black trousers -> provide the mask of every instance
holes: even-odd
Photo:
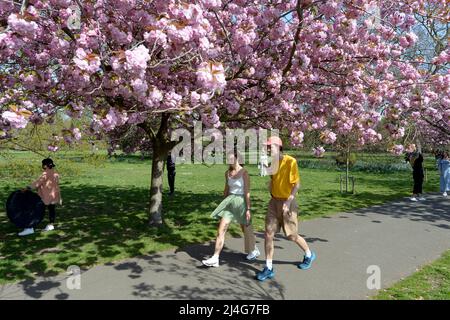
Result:
[[[53,204],[52,204],[45,206],[48,208],[49,214],[49,220],[51,224],[52,222],[52,225],[55,221],[56,215],[55,207],[57,207]]]
[[[414,175],[413,177],[414,183],[413,190],[413,194],[421,194],[423,190],[422,189],[424,179],[423,175]]]
[[[175,177],[176,173],[174,169],[172,169],[168,168],[168,181],[170,192],[170,193],[174,193]]]

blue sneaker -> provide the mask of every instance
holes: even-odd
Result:
[[[306,270],[310,268],[312,264],[312,262],[316,259],[316,255],[315,252],[311,252],[311,257],[307,258],[305,255],[303,262],[302,261],[299,265],[298,263],[298,268],[303,269],[301,270]]]
[[[257,280],[261,281],[265,281],[267,279],[271,279],[273,278],[275,274],[272,267],[272,270],[270,270],[266,267],[264,267],[264,268],[261,272],[257,273],[256,278]]]

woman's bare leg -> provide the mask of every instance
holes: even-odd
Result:
[[[224,244],[224,240],[226,232],[230,222],[222,218],[219,224],[216,240],[215,247],[214,255],[219,256],[220,253],[223,248]]]

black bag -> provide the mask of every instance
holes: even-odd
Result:
[[[45,211],[45,205],[39,195],[29,190],[23,191],[18,190],[12,193],[8,198],[6,203],[6,207],[7,215],[11,222],[19,228],[33,228],[39,224],[43,220]]]

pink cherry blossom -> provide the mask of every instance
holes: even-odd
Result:
[[[222,5],[222,1],[220,0],[202,0],[203,5],[204,3],[205,8],[210,9],[214,9],[218,8]]]
[[[437,64],[441,64],[450,63],[450,56],[449,49],[446,50],[448,51],[442,51],[439,55],[433,59],[433,63]]]
[[[57,152],[59,149],[59,147],[55,145],[48,145],[47,148],[48,151],[53,152]]]
[[[402,154],[404,150],[404,146],[402,145],[394,145],[393,147],[388,150],[395,155],[397,155],[397,156]]]
[[[337,135],[333,132],[329,130],[326,130],[321,133],[321,139],[324,143],[328,144],[332,144],[336,141],[337,137]]]
[[[72,134],[75,140],[79,141],[81,138],[81,132],[79,128],[73,128],[72,130]]]
[[[97,55],[93,54],[86,54],[86,53],[82,48],[78,48],[76,52],[76,56],[73,60],[77,67],[84,71],[88,72],[90,74],[97,72],[99,69],[101,64],[100,59]]]
[[[146,70],[147,66],[147,63],[150,58],[149,51],[144,45],[141,45],[136,48],[131,50],[129,50],[125,51],[126,62],[125,67],[126,70],[135,71],[141,72]]]
[[[168,44],[167,36],[163,31],[159,30],[153,30],[149,32],[147,32],[144,34],[144,38],[150,45],[154,45],[152,44],[156,43],[164,48],[166,48]]]
[[[1,115],[2,118],[8,121],[11,126],[15,129],[21,129],[26,127],[28,123],[28,121],[24,116],[19,114],[15,112],[8,111],[4,111]]]
[[[323,156],[325,152],[325,149],[321,146],[313,148],[313,155],[318,158],[324,157]]]
[[[197,72],[197,78],[198,82],[201,86],[207,90],[223,90],[226,84],[224,70],[222,63],[209,62],[205,62],[200,64]]]
[[[110,109],[106,116],[105,117],[101,122],[105,131],[109,131],[115,128],[119,121],[119,120],[115,111],[113,108],[110,108]]]
[[[301,146],[303,142],[304,138],[304,133],[300,131],[293,131],[291,135],[291,142],[293,146]]]
[[[11,14],[8,18],[8,25],[10,26],[13,31],[21,35],[29,38],[34,39],[37,37],[37,34],[39,27],[37,23],[33,21],[25,21],[27,20],[21,18],[16,14]]]

